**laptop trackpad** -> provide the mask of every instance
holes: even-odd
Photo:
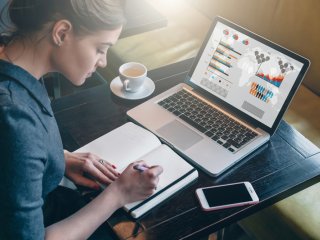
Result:
[[[185,150],[189,148],[196,143],[203,139],[203,137],[198,134],[187,127],[178,121],[174,120],[158,129],[157,132],[166,140],[171,143],[176,147],[181,148],[179,149]]]

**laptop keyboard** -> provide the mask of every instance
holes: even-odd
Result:
[[[186,122],[218,143],[231,152],[235,152],[244,145],[257,136],[257,133],[254,132],[240,123],[236,121],[210,105],[201,100],[185,90],[180,90],[180,91],[157,103],[161,106],[174,114]]]

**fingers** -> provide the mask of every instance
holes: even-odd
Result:
[[[163,171],[162,167],[158,166],[148,166],[147,162],[141,161],[137,161],[132,163],[126,168],[115,182],[116,185],[122,195],[123,202],[126,203],[142,200],[148,197],[153,194],[157,185],[159,181],[159,176]],[[145,167],[143,168],[135,168],[136,164]]]
[[[99,161],[100,158],[96,155],[91,153],[72,153],[65,150],[64,153],[66,163],[66,167],[65,174],[70,180],[77,184],[96,189],[98,189],[98,182],[102,184],[107,185],[111,183],[117,179],[119,174],[114,168],[111,164],[106,161],[102,160]]]
[[[153,193],[157,188],[157,186],[159,181],[159,177],[162,173],[163,172],[163,168],[160,166],[153,166],[149,168],[146,173],[151,180],[151,183],[150,188],[151,186]]]
[[[92,153],[78,153],[80,157],[85,159],[84,162],[85,160],[84,172],[85,172],[91,175],[94,179],[103,184],[107,185],[114,181],[118,178],[119,174],[115,169],[115,166],[111,164],[105,160],[103,160],[99,157],[96,155]]]
[[[92,153],[84,153],[88,159],[90,159],[96,168],[97,168],[101,171],[107,176],[110,178],[115,179],[117,178],[119,174],[115,169],[116,167],[108,162],[108,161],[102,159],[98,156]]]
[[[79,175],[73,180],[75,180],[75,184],[86,187],[97,190],[101,189],[100,188],[99,184],[92,180],[83,176]]]
[[[141,169],[139,172],[147,179],[145,180],[144,181],[147,192],[146,193],[147,195],[151,195],[156,189],[157,186],[159,181],[159,175],[163,172],[163,168],[160,166],[149,166],[143,161],[138,161],[134,163],[133,162],[132,167],[138,164],[142,166],[146,167],[146,171],[145,169],[142,173]]]
[[[154,166],[151,166],[148,170],[149,174],[153,175],[154,176],[159,176],[161,173],[162,175],[163,169],[161,166],[157,165]]]
[[[85,172],[91,176],[95,178],[94,179],[101,183],[105,184],[109,184],[118,178],[116,177],[113,173],[109,172],[108,171],[105,166],[104,166],[100,163],[95,164],[97,163],[92,162],[89,160],[88,159],[84,165],[84,172]]]
[[[95,167],[96,167],[105,175],[111,179],[116,180],[119,175],[118,171],[116,171],[114,165],[113,165],[106,161],[101,159],[98,159],[100,160],[94,162]]]

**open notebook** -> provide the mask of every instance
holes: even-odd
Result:
[[[148,165],[162,165],[164,172],[160,175],[160,179],[155,193],[148,198],[144,200],[125,205],[124,209],[131,214],[132,217],[137,218],[144,214],[163,201],[178,191],[197,178],[198,174],[197,170],[183,159],[167,146],[161,143],[159,139],[154,134],[143,128],[129,122],[91,142],[88,144],[77,150],[77,152],[91,152],[96,154],[102,158],[117,166],[117,170],[121,172],[132,162],[138,160],[145,160]]]

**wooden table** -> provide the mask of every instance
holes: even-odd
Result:
[[[132,220],[121,208],[106,221],[120,238],[133,239],[135,233],[136,239],[195,239],[207,235],[246,217],[291,195],[319,181],[320,165],[320,150],[286,122],[282,121],[278,129],[267,144],[225,173],[217,178],[211,178],[199,170],[199,180],[165,202],[137,221]],[[57,100],[53,102],[53,107],[61,132],[65,148],[71,151],[76,149],[126,122],[126,111],[143,101],[124,101],[112,95],[107,83]],[[194,192],[196,188],[213,185],[231,183],[240,181],[250,181],[255,189],[261,201],[255,205],[211,212],[202,212]],[[148,76],[155,81],[156,87],[155,95],[184,80],[193,59],[191,59],[151,71]]]

